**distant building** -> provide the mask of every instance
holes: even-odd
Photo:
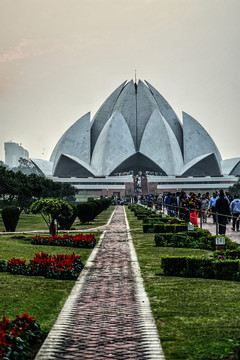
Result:
[[[19,162],[18,162],[20,158],[29,159],[29,152],[20,145],[16,143],[12,142],[6,142],[4,143],[5,157],[5,164],[9,166],[11,168],[17,167],[19,166]]]

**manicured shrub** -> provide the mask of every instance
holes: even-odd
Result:
[[[196,240],[188,236],[181,234],[177,234],[168,233],[164,234],[155,234],[155,240],[156,246],[169,247],[189,248],[199,248],[198,244]]]
[[[153,227],[153,232],[156,233],[165,233],[165,225],[163,224],[154,224]]]
[[[198,239],[198,233],[194,230],[188,230],[190,231],[185,231],[181,233],[184,234],[187,236],[189,236],[195,239]]]
[[[186,269],[186,258],[182,257],[172,256],[173,257],[170,256],[166,257],[162,257],[162,260],[161,265],[163,269],[164,275],[169,276],[181,276],[182,271],[185,269]]]
[[[163,269],[164,275],[172,276],[195,277],[225,280],[240,281],[240,264],[239,260],[220,260],[216,261],[212,259],[207,258],[187,257],[173,257],[169,256],[167,257],[163,257],[161,265]]]
[[[163,232],[168,233],[175,233],[175,225],[173,224],[168,224],[164,225],[165,227],[165,231]]]
[[[2,217],[6,231],[9,232],[15,232],[15,230],[17,226],[19,220],[20,212],[19,208],[16,206],[8,206],[2,209]]]
[[[142,213],[138,213],[137,216],[138,221],[139,220],[143,220],[147,215],[148,214]]]
[[[167,217],[163,217],[161,218],[161,222],[166,223],[172,223],[172,220],[173,222],[175,218],[168,216]]]
[[[176,224],[175,227],[175,231],[176,233],[188,231],[188,224]]]
[[[94,212],[93,206],[90,202],[88,203],[84,202],[86,203],[82,203],[78,204],[76,208],[77,208],[76,211],[77,216],[82,224],[87,223],[85,222],[90,222],[93,216],[93,212]]]
[[[216,279],[227,280],[239,280],[239,260],[219,260],[214,263],[214,269],[215,277]]]
[[[234,250],[228,250],[230,249],[222,250],[216,250],[213,255],[215,259],[222,258],[232,260],[236,259],[240,259],[240,246],[238,249]]]
[[[153,232],[153,225],[151,224],[143,224],[143,231],[144,233]]]
[[[187,257],[186,262],[187,265],[185,271],[182,276],[190,277],[209,278],[214,278],[214,264],[211,259],[205,258],[201,258],[190,256],[192,257]]]
[[[58,224],[60,227],[60,229],[68,230],[71,229],[72,226],[77,216],[77,211],[76,206],[72,205],[73,211],[73,215],[69,217],[64,218],[62,217],[58,217]]]
[[[209,250],[215,250],[216,248],[216,241],[215,236],[210,235],[206,237],[204,236],[197,239],[197,240],[199,243],[199,248]]]
[[[95,200],[94,203],[96,206],[96,216],[100,214],[103,210],[103,204],[101,200]]]

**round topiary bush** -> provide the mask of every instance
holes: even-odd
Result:
[[[58,223],[60,227],[60,229],[69,230],[73,224],[77,216],[77,211],[76,206],[72,205],[71,205],[73,209],[73,214],[70,216],[64,218],[60,216],[58,218]]]
[[[83,224],[92,220],[94,211],[93,207],[89,201],[89,203],[85,202],[86,203],[81,203],[77,205],[77,211],[76,209],[77,215],[81,223]]]
[[[17,226],[19,220],[20,212],[19,208],[16,206],[8,206],[2,209],[2,217],[5,228],[7,232],[15,232],[15,230]]]

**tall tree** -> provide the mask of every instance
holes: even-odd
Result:
[[[49,231],[52,235],[53,237],[57,232],[57,221],[59,217],[66,218],[67,218],[73,215],[73,210],[72,205],[67,202],[63,200],[54,198],[44,198],[46,199],[42,199],[38,200],[32,204],[30,210],[33,214],[37,214],[40,213],[47,224],[49,229]]]
[[[236,195],[240,196],[240,179],[239,177],[237,184],[236,182],[233,186],[229,187],[229,190],[230,194],[235,195]]]

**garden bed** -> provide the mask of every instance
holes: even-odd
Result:
[[[42,252],[41,254],[35,254],[35,257],[31,260],[29,264],[26,264],[26,260],[19,259],[14,257],[7,261],[0,261],[0,272],[7,272],[16,275],[39,276],[43,276],[49,278],[65,280],[72,280],[77,278],[83,267],[83,264],[80,256],[73,253],[70,255],[55,255],[51,256],[46,253]]]
[[[37,339],[39,339],[41,334],[40,327],[36,322],[36,319],[30,316],[26,312],[21,316],[16,315],[16,320],[10,322],[5,315],[0,323],[0,358],[3,358],[4,360],[17,359],[26,359],[27,352],[32,344],[36,342]]]
[[[77,234],[75,235],[65,234],[61,236],[57,235],[49,237],[47,236],[36,235],[32,240],[31,243],[34,245],[45,245],[60,246],[64,246],[82,248],[93,248],[96,244],[96,240],[93,234]]]

